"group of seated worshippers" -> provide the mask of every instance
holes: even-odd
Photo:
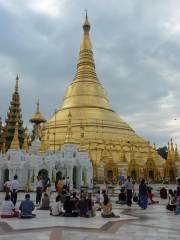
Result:
[[[2,207],[1,218],[11,218],[15,217],[26,218],[32,218],[36,216],[36,215],[32,213],[35,207],[33,202],[30,199],[30,194],[25,194],[25,200],[24,200],[20,203],[19,210],[17,209],[15,209],[15,207],[12,201],[11,200],[10,195],[6,195],[5,198],[5,199],[2,204]]]
[[[80,196],[80,198],[78,198],[76,192],[73,192],[72,196],[69,194],[66,195],[65,200],[64,202],[61,201],[61,197],[59,194],[56,198],[56,202],[51,205],[50,210],[50,215],[55,216],[74,217],[78,217],[78,216],[87,218],[89,217],[93,217],[97,214],[95,212],[96,210],[94,206],[94,202],[93,202],[91,193],[85,194],[87,193],[82,192]],[[112,205],[108,196],[105,192],[102,198],[104,198],[102,202],[100,203],[101,209],[101,216],[105,218],[115,217],[119,217],[114,214],[112,210]]]
[[[55,216],[74,217],[78,217],[78,216],[87,218],[90,217],[94,217],[96,214],[96,210],[94,205],[94,201],[92,199],[92,194],[90,193],[87,194],[82,191],[79,199],[76,193],[77,192],[73,192],[72,196],[68,193],[56,196],[56,201],[50,205],[50,200],[48,194],[44,193],[44,197],[42,199],[42,203],[39,209],[46,210],[50,210],[50,215]],[[10,195],[6,195],[4,200],[2,206],[1,218],[11,218],[15,217],[24,218],[34,218],[36,215],[32,213],[35,207],[33,202],[30,198],[30,194],[27,193],[24,200],[20,203],[19,209],[16,209],[14,205],[11,200]],[[120,217],[115,215],[112,211],[112,205],[108,196],[104,191],[103,195],[103,199],[100,204],[101,210],[101,216],[109,218],[110,217]]]
[[[80,216],[81,217],[91,217],[95,216],[94,206],[94,202],[93,202],[91,193],[88,193],[88,195],[84,193],[81,193],[80,198],[78,198],[76,192],[73,192],[72,196],[71,197],[69,193],[65,195],[65,199],[60,195],[59,194],[56,198],[56,202],[51,205],[50,210],[50,215],[55,216],[74,217]]]

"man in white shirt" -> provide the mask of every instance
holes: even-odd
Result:
[[[41,177],[42,176],[37,176],[36,189],[36,204],[40,204],[42,196],[43,188],[44,188],[43,183]]]
[[[126,189],[126,193],[127,197],[126,195],[127,202],[127,205],[131,207],[132,203],[133,190],[134,186],[131,180],[131,178],[132,177],[128,176],[126,181],[124,185],[124,186]]]
[[[15,175],[13,180],[11,182],[11,200],[13,203],[15,207],[16,205],[17,199],[17,195],[19,187],[19,183],[18,179],[17,181],[18,177],[19,176]]]

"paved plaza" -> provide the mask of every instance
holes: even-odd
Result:
[[[47,240],[51,239],[55,240],[60,239],[71,240],[97,240],[95,239],[104,240],[114,240],[118,239],[129,240],[158,240],[160,239],[167,240],[165,239],[180,240],[180,217],[166,211],[166,207],[167,200],[160,200],[158,197],[158,188],[156,185],[155,196],[161,203],[149,206],[147,210],[141,210],[134,202],[131,208],[126,206],[118,205],[114,203],[117,197],[113,196],[111,198],[113,205],[113,209],[115,213],[120,215],[120,218],[105,219],[100,216],[100,212],[98,212],[95,218],[82,218],[78,217],[76,218],[54,217],[49,215],[49,211],[39,210],[35,210],[37,217],[33,219],[0,219],[0,240],[7,240],[11,239],[16,240],[22,239],[23,240]],[[19,193],[17,206],[24,197],[24,193]],[[4,197],[4,193],[0,193],[0,202],[2,203]],[[53,202],[56,194],[54,192],[51,198]],[[35,193],[31,194],[33,201],[35,198]]]

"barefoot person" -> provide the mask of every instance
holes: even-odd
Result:
[[[16,175],[15,174],[14,178],[11,183],[11,200],[13,203],[15,207],[17,201],[17,197],[19,186],[20,185],[18,180],[18,176]]]
[[[35,209],[34,203],[30,200],[30,194],[25,194],[25,200],[22,201],[20,205],[19,210],[21,211],[20,213],[20,217],[23,218],[34,218],[36,215],[31,212]]]
[[[128,176],[126,181],[124,185],[124,186],[126,190],[126,198],[127,204],[130,208],[132,204],[132,199],[134,186],[131,180],[131,178],[132,177]]]
[[[108,197],[108,195],[104,195],[104,200],[101,206],[102,211],[101,216],[105,218],[118,217],[120,216],[116,216],[113,212],[112,209],[112,205]]]
[[[2,204],[1,218],[10,218],[17,217],[19,213],[19,212],[15,210],[15,207],[12,201],[11,202],[11,198],[10,195],[6,195],[5,198],[5,199]]]

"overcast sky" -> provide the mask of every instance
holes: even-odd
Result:
[[[25,125],[29,125],[28,121],[35,110],[35,102],[39,97],[41,111],[47,119],[52,115],[55,109],[61,105],[67,87],[73,79],[79,52],[79,47],[82,36],[82,25],[86,7],[91,25],[91,38],[93,46],[97,74],[108,94],[109,99],[113,108],[138,134],[160,146],[166,144],[171,137],[180,145],[180,0],[92,0],[88,1],[80,0],[0,0],[0,113],[3,119],[5,118],[14,89],[16,74],[20,75],[20,89],[22,113]]]

